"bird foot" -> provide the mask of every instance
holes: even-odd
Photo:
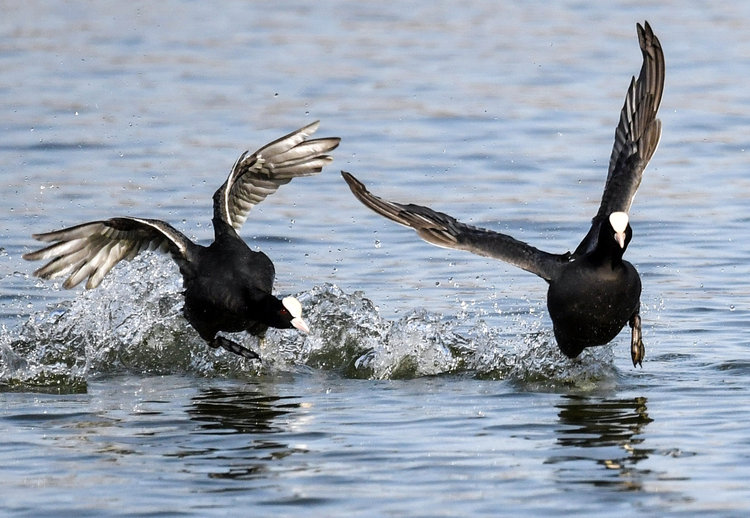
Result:
[[[642,340],[641,319],[638,313],[637,313],[630,319],[629,324],[632,329],[631,344],[631,356],[634,367],[639,364],[642,368],[642,361],[645,355],[645,347]]]
[[[248,359],[254,360],[255,359],[260,359],[260,356],[255,352],[233,341],[221,336],[217,336],[207,344],[212,348],[216,348],[220,347],[230,352]]]

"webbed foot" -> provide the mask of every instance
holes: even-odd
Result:
[[[230,352],[248,359],[260,359],[260,356],[255,352],[237,343],[222,336],[217,336],[207,343],[211,348],[216,348],[220,347]]]
[[[631,356],[634,367],[639,364],[642,368],[642,361],[645,356],[645,347],[642,339],[641,320],[639,313],[635,313],[630,319],[629,324],[632,329],[631,344]]]

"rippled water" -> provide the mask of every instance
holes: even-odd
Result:
[[[388,4],[284,1],[274,3],[128,2],[8,4],[0,24],[0,161],[4,190],[0,238],[0,474],[2,515],[219,515],[245,510],[254,515],[375,516],[635,514],[743,515],[750,509],[749,276],[747,151],[750,62],[750,8],[741,4],[663,2],[657,5],[506,2]],[[119,214],[162,218],[201,242],[211,239],[210,198],[239,153],[319,118],[321,136],[342,136],[333,166],[317,177],[295,181],[254,209],[241,234],[276,261],[278,293],[294,293],[302,300],[313,334],[272,330],[263,345],[244,337],[264,357],[261,365],[208,349],[182,318],[178,270],[165,258],[148,254],[115,269],[98,290],[68,292],[29,276],[34,267],[20,257],[34,245],[29,234]],[[545,306],[546,285],[534,276],[495,261],[428,246],[409,231],[371,213],[352,198],[337,169],[348,169],[385,197],[430,205],[472,223],[501,230],[556,253],[576,246],[598,205],[618,114],[630,76],[641,66],[634,23],[648,18],[666,50],[667,84],[660,114],[665,132],[631,211],[635,237],[626,254],[643,278],[642,313],[647,354],[643,369],[631,368],[626,335],[571,362],[557,352]]]

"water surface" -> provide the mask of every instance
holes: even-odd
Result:
[[[750,507],[748,455],[750,415],[749,276],[747,147],[750,63],[750,8],[743,5],[666,2],[657,5],[503,2],[383,4],[285,1],[273,3],[100,2],[95,4],[26,2],[8,7],[0,23],[0,166],[5,196],[0,199],[0,430],[1,510],[10,516],[220,515],[241,510],[258,515],[370,516],[667,515],[744,515]],[[239,154],[320,118],[320,135],[343,137],[333,165],[318,176],[292,182],[253,210],[241,235],[276,261],[278,293],[299,295],[314,333],[272,331],[260,348],[261,366],[208,349],[180,316],[180,280],[175,265],[150,254],[115,269],[98,290],[68,292],[29,276],[34,267],[20,258],[34,246],[29,234],[94,219],[126,215],[165,219],[199,242],[211,240],[210,198]],[[642,370],[630,367],[627,333],[571,362],[557,352],[545,306],[545,284],[532,275],[495,261],[426,245],[412,233],[371,213],[352,197],[337,170],[348,169],[385,197],[429,205],[471,223],[501,230],[553,252],[575,248],[597,208],[618,116],[629,80],[641,67],[634,23],[648,19],[665,47],[667,82],[660,114],[665,132],[630,213],[635,235],[627,254],[643,278],[642,313],[647,354]]]

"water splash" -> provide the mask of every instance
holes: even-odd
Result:
[[[347,294],[334,285],[322,285],[299,296],[315,329],[310,336],[296,335],[291,349],[296,355],[287,356],[288,365],[298,363],[321,369],[334,369],[349,377],[376,379],[391,379],[448,374],[469,374],[477,377],[509,380],[537,389],[550,389],[573,386],[584,389],[599,384],[601,380],[613,379],[616,371],[611,346],[599,347],[585,351],[578,359],[572,361],[563,356],[556,344],[546,321],[540,316],[525,319],[516,314],[507,325],[512,332],[492,327],[479,315],[462,313],[457,316],[443,315],[418,309],[395,321],[382,318],[374,304],[360,292]],[[276,358],[280,360],[284,357],[277,349]]]
[[[147,255],[113,271],[98,289],[80,292],[74,299],[35,314],[15,330],[4,329],[0,338],[0,386],[23,389],[85,391],[87,379],[116,372],[159,373],[191,373],[195,375],[245,377],[304,368],[332,370],[350,378],[391,379],[450,374],[466,374],[483,378],[510,380],[535,389],[554,389],[561,386],[584,388],[615,377],[611,347],[593,348],[574,361],[564,358],[557,348],[546,321],[539,317],[504,316],[508,331],[488,325],[481,314],[444,315],[419,309],[396,320],[385,319],[362,291],[349,294],[329,283],[298,294],[312,331],[308,336],[293,330],[269,330],[263,341],[240,332],[231,338],[259,352],[264,361],[255,363],[207,346],[182,316],[181,282],[172,263],[158,256]]]

